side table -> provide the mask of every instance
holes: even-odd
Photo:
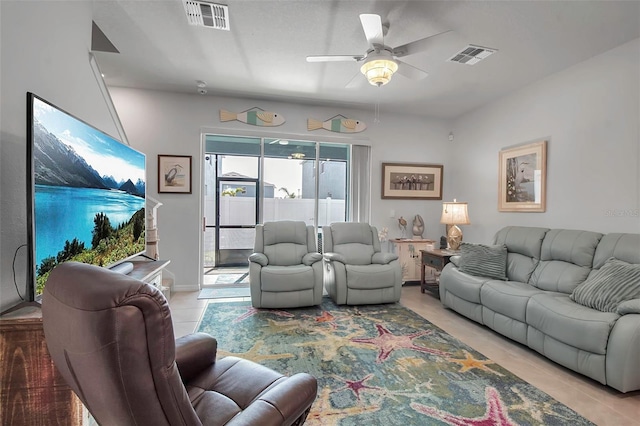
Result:
[[[430,267],[439,272],[449,263],[451,256],[459,254],[459,251],[436,249],[429,249],[425,250],[420,250],[421,256],[421,278],[420,282],[421,286],[421,293],[425,293],[427,285],[425,278],[425,267]],[[437,281],[436,279],[435,285],[437,285]]]

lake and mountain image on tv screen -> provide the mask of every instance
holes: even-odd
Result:
[[[46,102],[34,96],[32,113],[33,159],[33,236],[36,282],[36,296],[41,293],[49,273],[57,264],[71,260],[103,266],[108,266],[145,251],[145,155],[123,144],[89,125]]]

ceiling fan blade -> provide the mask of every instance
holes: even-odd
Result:
[[[452,29],[443,32],[408,43],[397,47],[392,50],[392,54],[397,57],[400,57],[424,51],[431,47],[436,40],[434,39],[437,37],[444,34],[453,33]]]
[[[376,45],[383,46],[384,44],[384,37],[383,30],[382,21],[380,16],[375,14],[360,14],[360,18],[361,22],[366,38],[370,45],[375,47]]]
[[[365,57],[362,55],[313,55],[306,58],[307,62],[328,62],[349,61],[361,61]]]
[[[428,73],[427,72],[396,59],[396,61],[398,64],[398,68],[397,73],[398,73],[408,78],[415,80],[419,80],[427,77]]]

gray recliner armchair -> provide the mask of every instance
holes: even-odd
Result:
[[[334,223],[329,226],[323,226],[323,246],[325,270],[324,275],[324,286],[328,293],[335,303],[352,305],[367,304],[392,303],[400,300],[402,286],[401,267],[396,254],[382,253],[376,228],[366,223]]]
[[[301,307],[319,305],[322,300],[322,255],[317,252],[317,248],[314,227],[308,226],[303,221],[276,221],[257,225],[254,252],[249,257],[249,274],[252,305],[257,308],[282,308]]]

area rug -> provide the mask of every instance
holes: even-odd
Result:
[[[209,304],[197,330],[213,335],[218,341],[218,357],[233,355],[252,360],[288,375],[306,371],[318,379],[318,395],[307,421],[308,425],[536,425],[588,425],[592,424],[572,410],[498,365],[413,312],[397,304],[351,307],[337,306],[325,296],[321,306],[309,308],[270,310],[252,308],[248,302]]]
[[[198,299],[212,299],[231,298],[246,297],[250,297],[250,289],[244,285],[243,287],[228,287],[214,288],[210,287],[202,289],[198,295]]]
[[[215,280],[215,284],[248,284],[249,282],[248,273],[226,273],[217,275]]]

